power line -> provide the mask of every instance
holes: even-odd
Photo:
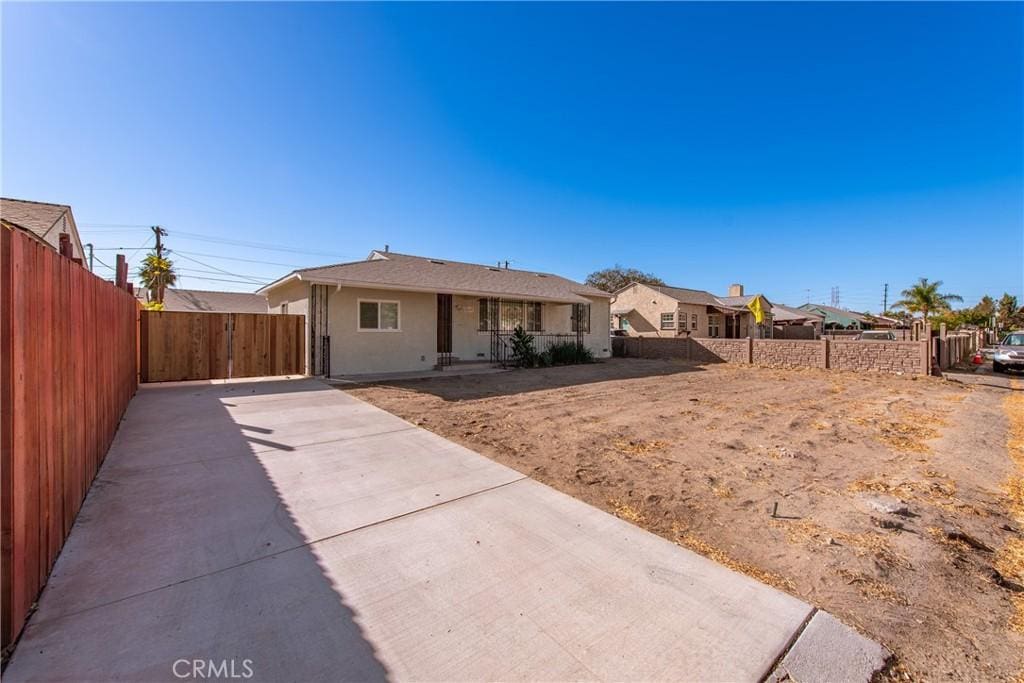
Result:
[[[175,249],[175,253],[180,254],[190,254],[194,256],[200,256],[219,259],[266,265],[294,268],[303,268],[303,265],[292,264],[264,261],[260,260],[226,256]]]
[[[236,277],[248,278],[253,276],[242,275],[216,267],[180,253],[176,252],[172,252],[184,258],[207,268],[213,269],[213,271]],[[260,280],[261,283],[267,280]]]
[[[200,234],[174,230],[173,234],[177,236],[183,236],[189,238],[212,243],[225,244],[235,246],[241,246],[249,248],[313,255],[319,255],[334,258],[348,258],[341,254],[300,249],[292,247],[258,242],[253,242],[215,237],[210,237]]]

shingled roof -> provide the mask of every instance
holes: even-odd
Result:
[[[671,297],[680,303],[698,305],[709,305],[714,306],[719,305],[718,299],[708,291],[666,286],[657,286],[649,285],[651,288]]]
[[[553,274],[416,256],[386,251],[373,251],[366,260],[298,270],[260,290],[265,292],[291,279],[344,286],[400,290],[424,291],[490,297],[510,297],[566,303],[587,303],[586,297],[610,298],[610,294],[597,289]]]
[[[169,288],[165,291],[164,303],[166,311],[189,311],[231,313],[268,313],[268,305],[266,297],[260,294],[232,292],[177,289]]]
[[[6,198],[0,198],[0,216],[6,221],[32,233],[38,237],[43,238],[70,210],[70,206],[65,205]]]

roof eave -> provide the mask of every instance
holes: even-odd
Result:
[[[325,278],[305,277],[299,276],[302,280],[314,284],[342,287],[372,289],[391,291],[408,291],[494,298],[514,298],[552,303],[568,304],[577,303],[589,303],[587,296],[575,294],[565,297],[556,297],[537,295],[525,292],[500,292],[481,290],[453,288],[422,287],[410,285],[385,283],[335,278]]]

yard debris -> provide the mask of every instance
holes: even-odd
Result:
[[[617,440],[612,444],[616,449],[621,452],[632,455],[645,455],[665,449],[669,444],[664,441],[624,440]]]
[[[943,528],[943,532],[948,539],[955,541],[961,542],[974,549],[989,553],[994,552],[992,548],[980,540],[956,527],[947,526]]]
[[[908,517],[913,516],[906,502],[894,496],[883,494],[872,494],[864,492],[857,496],[859,500],[867,507],[874,511],[901,516]]]

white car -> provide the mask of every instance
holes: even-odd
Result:
[[[996,348],[993,357],[993,372],[1003,372],[1009,369],[1024,370],[1024,329],[1007,334]]]

